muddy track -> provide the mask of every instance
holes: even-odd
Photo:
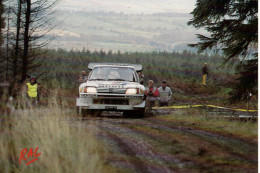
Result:
[[[165,121],[159,120],[148,119],[145,121],[149,121],[161,126],[161,128],[169,128],[172,130],[177,130],[181,132],[197,136],[201,138],[202,140],[206,140],[215,144],[230,152],[232,154],[242,158],[246,160],[250,159],[252,162],[256,162],[257,164],[257,158],[251,157],[247,155],[243,155],[236,152],[234,151],[237,149],[243,150],[249,154],[255,154],[255,150],[256,152],[258,147],[257,145],[244,140],[235,138],[230,136],[229,137],[222,135],[192,128],[188,127],[172,125],[168,124],[170,123]]]
[[[109,163],[115,167],[123,168],[127,168],[132,171],[139,172],[146,172],[143,170],[147,170],[146,166],[143,163],[137,156],[136,152],[132,150],[132,148],[119,136],[110,131],[109,126],[110,125],[104,125],[104,119],[100,118],[90,118],[86,118],[82,120],[76,119],[72,120],[69,121],[69,125],[87,129],[88,130],[95,131],[96,133],[95,135],[102,141],[103,141],[104,145],[109,146],[114,150],[110,153],[114,155],[109,156],[106,158]],[[120,153],[121,155],[119,156],[115,156],[114,152],[115,153]],[[122,156],[123,153],[124,156]]]
[[[169,124],[169,122],[151,118],[146,118],[144,119],[136,119],[132,121],[129,119],[124,121],[115,119],[106,119],[102,121],[105,122],[110,123],[110,125],[120,125],[120,128],[125,128],[125,125],[133,125],[146,126],[157,129],[161,129],[175,132],[177,131],[199,137],[200,138],[204,140],[207,140],[217,145],[220,143],[223,144],[218,146],[224,147],[231,151],[235,148],[239,148],[245,151],[250,154],[254,154],[254,153],[257,149],[257,145],[253,143],[251,143],[242,139],[239,139],[229,136],[220,135],[215,133],[205,131],[192,128],[178,125]],[[252,158],[246,157],[246,159],[253,159],[251,160],[257,162],[256,158]],[[141,132],[137,132],[135,133],[139,133]]]
[[[133,151],[129,145],[119,137],[110,132],[106,129],[102,127],[99,127],[100,129],[105,131],[106,135],[100,135],[100,136],[108,138],[107,140],[112,140],[112,142],[116,143],[117,147],[118,145],[119,152],[124,153],[124,154],[132,157],[131,161],[125,160],[126,159],[122,160],[117,161],[117,160],[111,157],[111,158],[108,159],[111,159],[114,163],[119,162],[119,164],[124,164],[127,166],[129,166],[135,170],[133,171],[140,172],[145,172],[141,170],[146,170],[146,167],[138,157],[136,157],[136,155],[135,151]]]
[[[227,159],[239,160],[239,162],[246,163],[250,165],[249,167],[246,166],[239,170],[245,172],[254,172],[255,170],[254,164],[258,162],[255,152],[257,151],[257,145],[238,139],[197,129],[190,128],[183,125],[169,123],[152,117],[140,119],[112,118],[103,117],[101,118],[86,118],[83,120],[78,121],[78,126],[85,128],[95,129],[97,135],[112,152],[112,155],[107,159],[109,163],[115,167],[119,167],[137,172],[201,172],[201,170],[213,169],[216,173],[230,165],[230,170],[221,172],[238,171],[234,161],[231,165],[209,163],[200,158],[201,151],[199,147],[198,151],[182,143],[178,143],[178,136],[184,136],[190,140],[187,142],[197,141],[201,141],[201,145],[207,145],[220,151],[225,152],[224,155],[227,155]],[[176,151],[171,152],[176,147],[177,147]],[[182,152],[185,154],[177,154]],[[192,156],[185,156],[189,154]],[[150,131],[156,131],[155,133]],[[204,151],[202,150],[202,156]]]
[[[113,123],[113,119],[105,119],[107,120],[96,121],[96,125],[102,133],[102,134],[98,136],[106,137],[105,141],[106,140],[112,140],[112,142],[116,144],[117,149],[122,153],[127,156],[127,157],[134,168],[135,172],[179,172],[178,169],[169,168],[164,164],[177,164],[181,165],[181,161],[178,160],[172,156],[163,154],[156,152],[156,148],[152,147],[149,143],[142,138],[142,135],[136,131],[132,129],[120,126],[123,121],[115,121],[118,123]],[[159,164],[152,164],[157,163]]]

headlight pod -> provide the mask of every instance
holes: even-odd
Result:
[[[97,91],[95,87],[87,87],[84,89],[84,93],[97,93]]]
[[[138,88],[130,88],[126,90],[126,94],[131,95],[139,94],[140,93]]]
[[[139,94],[143,94],[144,92],[144,90],[137,88],[130,88],[126,90],[126,94],[131,95]]]
[[[137,89],[135,88],[130,88],[126,90],[126,94],[132,95],[137,94]]]

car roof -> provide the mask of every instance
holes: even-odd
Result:
[[[92,68],[99,67],[114,67],[127,68],[133,68],[134,70],[134,67],[132,66],[127,66],[113,65],[96,65]]]
[[[96,66],[103,66],[112,67],[110,66],[117,67],[123,67],[134,68],[137,72],[142,71],[142,66],[141,64],[137,64],[121,63],[89,63],[88,65],[88,69],[91,70]]]

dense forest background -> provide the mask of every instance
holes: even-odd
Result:
[[[143,72],[145,76],[145,83],[152,78],[158,86],[162,80],[167,80],[170,84],[188,83],[192,82],[201,83],[202,73],[202,67],[204,62],[207,62],[209,66],[209,79],[208,83],[225,87],[234,77],[234,69],[228,66],[222,67],[222,57],[218,55],[214,55],[210,56],[205,54],[203,55],[199,55],[186,51],[182,53],[172,52],[152,52],[148,53],[136,52],[131,52],[121,53],[120,51],[113,53],[112,51],[106,52],[101,50],[92,52],[85,49],[81,51],[75,50],[68,51],[61,49],[56,50],[48,50],[48,54],[45,58],[43,65],[37,69],[37,73],[31,72],[35,75],[38,76],[46,81],[48,86],[55,86],[57,81],[60,88],[73,88],[78,85],[77,81],[81,71],[83,70],[88,71],[87,67],[89,62],[108,62],[131,63],[143,64]]]

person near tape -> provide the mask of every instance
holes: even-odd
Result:
[[[157,87],[154,86],[154,84],[153,80],[149,80],[148,82],[148,86],[145,91],[146,102],[146,106],[150,107],[154,107],[155,105],[155,101],[159,99],[158,98],[160,94]]]
[[[162,81],[161,87],[158,88],[159,94],[160,94],[159,99],[159,104],[160,108],[162,106],[168,106],[170,101],[172,97],[172,92],[170,88],[168,86],[167,88],[167,83],[166,81]]]
[[[204,63],[204,65],[202,69],[203,78],[203,82],[202,82],[204,86],[206,86],[206,82],[208,74],[208,70],[207,63]]]
[[[30,76],[30,81],[31,82],[27,83],[27,98],[29,98],[30,102],[36,104],[39,102],[39,91],[38,86],[36,80],[36,78],[32,76],[31,78]]]

